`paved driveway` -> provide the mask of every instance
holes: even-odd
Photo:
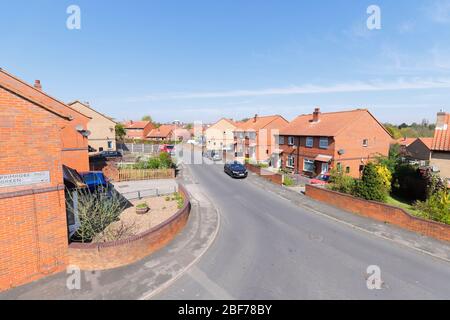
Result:
[[[199,262],[169,288],[154,298],[161,299],[368,299],[450,299],[450,264],[443,260],[429,256],[412,249],[351,227],[317,214],[307,208],[299,207],[272,193],[266,192],[249,181],[231,179],[223,173],[223,166],[207,165],[191,165],[191,169],[196,183],[216,203],[221,215],[221,227],[215,242]],[[367,268],[372,265],[379,266],[383,283],[381,290],[368,290],[367,285]]]
[[[114,188],[120,193],[127,199],[134,199],[139,197],[139,195],[142,197],[158,195],[162,195],[171,194],[178,191],[178,185],[175,179],[156,179],[154,180],[135,181],[119,182],[113,182]]]

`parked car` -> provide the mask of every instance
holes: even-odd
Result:
[[[225,164],[224,168],[224,172],[234,178],[245,178],[248,176],[248,172],[243,164],[240,163],[236,161],[232,162]]]
[[[213,155],[212,160],[215,161],[221,161],[222,159],[222,155],[221,157],[220,153],[217,153]]]
[[[200,143],[195,140],[191,140],[193,139],[189,140],[188,139],[187,144],[198,145],[200,145],[198,144]]]
[[[112,158],[121,158],[123,157],[121,152],[117,151],[102,151],[99,155],[107,159]]]
[[[161,145],[160,147],[160,151],[163,152],[169,153],[169,154],[174,150],[175,146],[173,145]]]
[[[82,178],[84,182],[87,186],[90,192],[94,192],[101,191],[105,189],[108,189],[109,183],[108,179],[107,179],[101,171],[91,171],[89,172],[85,172],[79,173]]]
[[[317,185],[325,185],[329,183],[330,178],[330,174],[329,173],[319,174],[316,178],[310,180],[310,184]]]

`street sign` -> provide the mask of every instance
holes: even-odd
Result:
[[[20,173],[14,174],[0,175],[0,188],[5,187],[10,187],[23,186],[42,183],[50,183],[50,171],[41,171],[43,172]]]

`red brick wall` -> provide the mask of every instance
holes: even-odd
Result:
[[[80,172],[89,171],[88,138],[82,136],[76,129],[79,124],[85,129],[87,129],[88,118],[81,116],[76,113],[72,113],[73,120],[69,122],[65,121],[61,125],[62,155],[62,160],[63,164]]]
[[[275,184],[282,185],[283,183],[283,177],[281,174],[277,174],[267,170],[265,170],[256,166],[249,164],[245,165],[248,171],[255,173],[265,179]]]
[[[322,188],[315,187],[310,185],[306,185],[306,195],[314,199],[356,214],[374,219],[383,222],[387,222],[405,229],[412,231],[441,240],[450,241],[450,225],[440,223],[413,217],[403,210],[399,208],[376,202],[359,199],[349,195],[342,194]]]
[[[142,234],[129,239],[114,242],[98,244],[86,244],[74,243],[70,245],[69,252],[69,256],[70,264],[78,266],[81,270],[102,270],[120,267],[126,265],[133,263],[155,252],[163,247],[175,238],[178,233],[183,229],[187,222],[190,212],[190,204],[187,193],[181,185],[179,189],[183,194],[185,198],[184,207],[177,212],[172,218],[158,226]]]
[[[67,233],[65,205],[63,186],[60,127],[62,119],[55,115],[1,88],[0,90],[0,174],[26,173],[41,171],[50,171],[50,183],[38,184],[27,186],[0,188],[0,291],[29,282],[49,274],[61,271],[67,263]]]

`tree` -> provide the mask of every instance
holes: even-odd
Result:
[[[146,121],[153,122],[152,117],[150,115],[146,115],[142,117],[142,121]]]
[[[191,123],[190,123],[186,125],[185,128],[185,129],[189,130],[193,128],[193,124]]]
[[[123,139],[126,135],[126,132],[125,128],[123,124],[118,123],[117,125],[116,123],[115,130],[116,137],[119,141],[123,141]]]
[[[375,201],[386,202],[389,192],[390,182],[389,184],[389,188],[386,182],[386,179],[380,171],[378,167],[375,163],[368,163],[365,167],[363,171],[363,175],[361,180],[356,181],[355,192],[357,196],[367,200],[371,200]],[[383,171],[389,170],[385,167],[383,167]]]

